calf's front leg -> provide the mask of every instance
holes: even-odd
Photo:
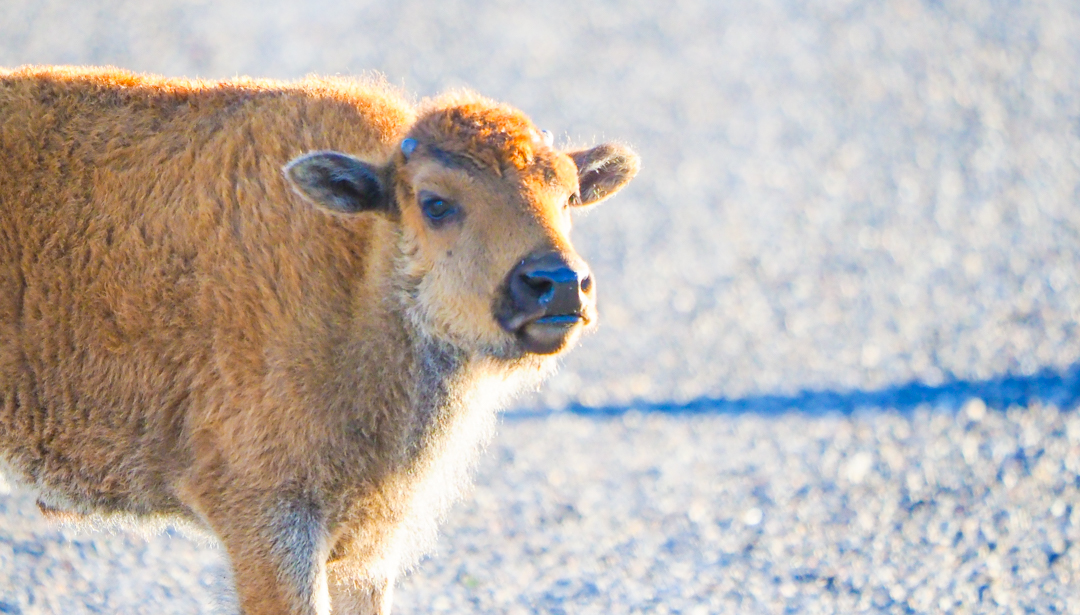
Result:
[[[231,561],[242,615],[327,615],[331,612],[326,570],[326,561],[328,556],[327,533],[320,507],[314,499],[289,489],[254,491],[235,491],[235,482],[229,497],[215,502],[204,502],[203,509],[208,521],[223,543]]]

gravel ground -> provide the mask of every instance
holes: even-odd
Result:
[[[1080,613],[1080,553],[1073,546],[1079,538],[1080,416],[1039,405],[996,413],[976,399],[958,413],[951,408],[922,408],[907,416],[889,412],[812,418],[798,412],[777,417],[712,415],[678,418],[635,412],[613,419],[559,416],[543,421],[511,421],[481,468],[477,495],[453,513],[440,553],[401,586],[401,612],[578,613],[735,613],[972,612]]]
[[[622,138],[643,154],[643,173],[616,201],[578,219],[575,241],[599,279],[603,323],[541,392],[520,400],[479,467],[477,489],[451,513],[439,551],[401,584],[397,612],[854,612],[1080,612],[1077,497],[1080,429],[1075,408],[1080,394],[1080,207],[1080,6],[1073,2],[784,0],[644,2],[283,2],[3,0],[0,10],[0,65],[31,63],[111,64],[172,75],[294,77],[310,72],[353,74],[375,69],[419,96],[465,85],[523,108],[567,143]],[[228,612],[227,569],[216,549],[173,534],[144,538],[123,529],[104,534],[48,527],[25,496],[0,494],[0,612]]]

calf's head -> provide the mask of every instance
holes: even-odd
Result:
[[[484,99],[474,97],[434,103],[420,114],[388,166],[375,166],[340,152],[314,152],[298,157],[284,168],[295,190],[314,204],[341,213],[379,212],[395,221],[400,229],[400,274],[410,298],[410,317],[429,333],[475,351],[504,357],[561,352],[596,320],[595,283],[588,267],[570,244],[570,209],[597,204],[623,187],[638,171],[638,156],[623,146],[610,144],[564,153],[553,148],[549,134],[539,130],[520,112]]]

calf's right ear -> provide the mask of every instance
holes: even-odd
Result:
[[[284,166],[283,172],[294,190],[311,203],[338,213],[355,213],[367,211],[389,211],[389,200],[385,184],[379,169],[352,156],[334,151],[316,151],[299,156]]]

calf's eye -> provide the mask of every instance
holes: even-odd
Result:
[[[435,194],[422,192],[419,199],[422,211],[427,220],[433,224],[441,224],[453,218],[458,214],[459,210],[456,204]]]

